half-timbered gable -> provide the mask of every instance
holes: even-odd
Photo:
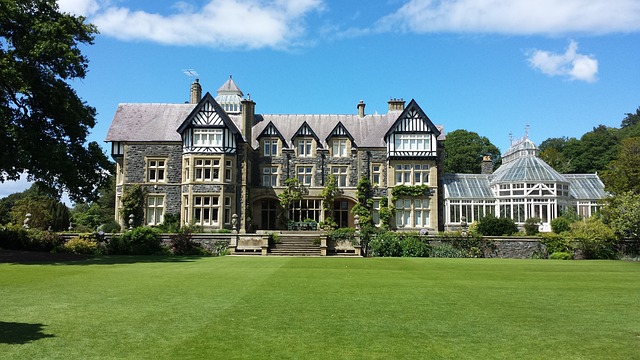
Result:
[[[181,134],[183,150],[184,153],[227,153],[232,154],[236,153],[238,144],[241,140],[240,132],[234,123],[222,108],[208,92],[187,117],[177,130]]]
[[[393,158],[414,159],[437,158],[438,138],[440,131],[431,121],[428,117],[415,101],[411,101],[385,135],[384,139],[386,143],[388,157]]]

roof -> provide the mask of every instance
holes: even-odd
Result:
[[[494,199],[494,196],[491,190],[489,182],[489,175],[483,174],[445,174],[443,181],[444,190],[446,199]]]
[[[181,137],[177,130],[180,125],[188,116],[197,104],[144,104],[140,103],[138,104],[119,104],[106,137],[105,141],[109,142],[116,141],[172,141],[181,142]]]
[[[587,200],[602,199],[609,195],[606,193],[604,185],[597,174],[565,174],[564,177],[569,181],[570,185],[569,187],[570,197],[579,200]]]
[[[559,182],[566,183],[567,181],[562,175],[541,159],[535,156],[526,156],[518,158],[507,163],[503,163],[490,177],[490,184],[501,183],[526,182]]]
[[[231,76],[229,78],[217,91],[218,94],[239,94],[240,96],[244,96],[243,92],[238,87],[233,80]]]

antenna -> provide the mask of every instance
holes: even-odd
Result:
[[[191,78],[191,77],[195,77],[199,76],[197,72],[193,69],[183,69],[182,72],[186,75]]]

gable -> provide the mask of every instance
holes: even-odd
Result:
[[[354,138],[353,137],[341,122],[339,122],[333,129],[329,134],[325,140],[328,142],[331,138],[336,137],[344,137],[348,138],[355,146]]]
[[[284,138],[280,132],[273,123],[273,122],[270,121],[267,125],[257,137],[256,140],[260,141],[259,140],[263,137],[275,137],[279,138],[282,142],[283,146],[287,146],[287,144]]]
[[[440,131],[432,122],[416,102],[413,98],[407,106],[387,132],[384,137],[386,141],[391,133],[432,133],[437,137],[441,134]]]
[[[211,95],[211,94],[207,92],[202,99],[177,129],[178,133],[183,134],[186,129],[197,127],[209,127],[226,128],[235,135],[240,133],[234,122],[229,117],[227,114]]]
[[[313,130],[306,121],[298,128],[298,129],[292,137],[292,140],[298,137],[310,137],[314,138],[314,139],[318,145],[318,147],[322,147],[322,145],[320,142],[318,137]]]

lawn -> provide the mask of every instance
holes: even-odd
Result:
[[[566,261],[475,259],[226,257],[212,258],[140,257],[110,257],[54,264],[0,264],[0,359],[221,359],[246,358],[265,359],[397,359],[401,358],[502,359],[634,359],[640,358],[640,263],[616,261]]]

